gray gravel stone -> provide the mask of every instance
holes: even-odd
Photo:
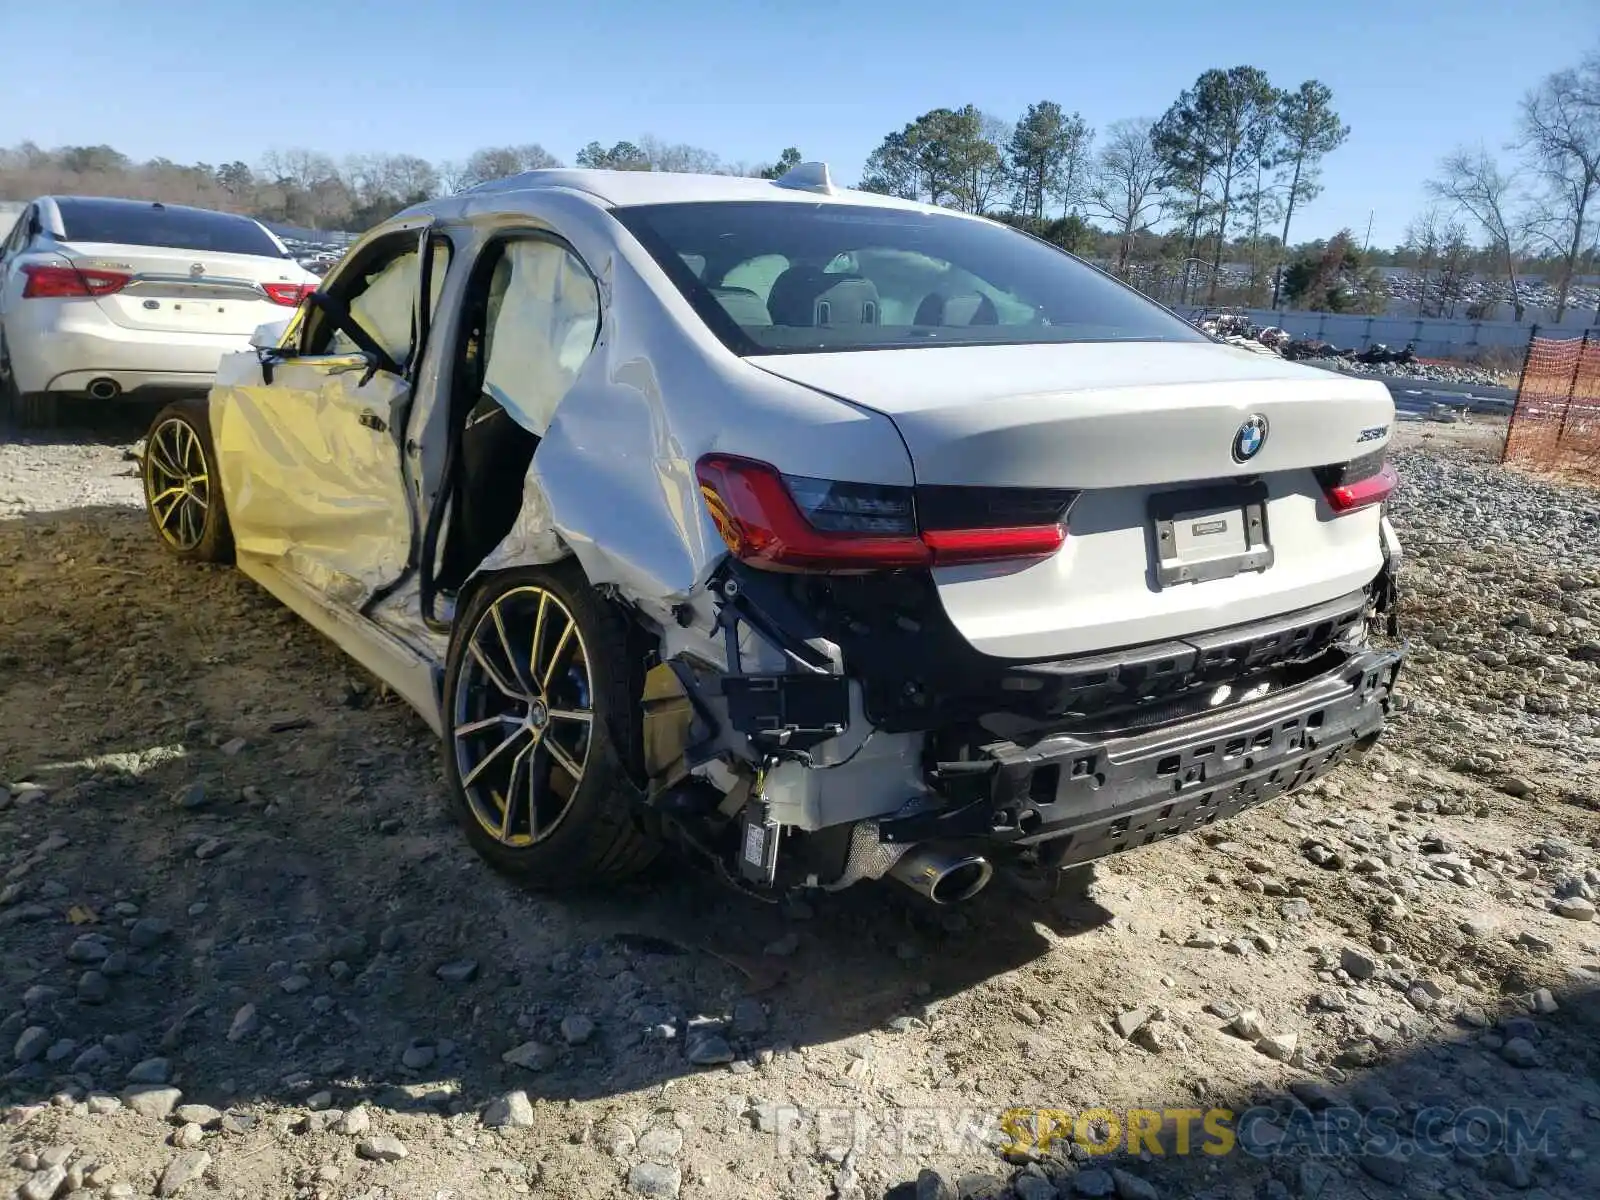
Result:
[[[507,1093],[491,1102],[484,1110],[481,1118],[484,1126],[490,1128],[515,1127],[531,1127],[534,1123],[533,1108],[526,1091],[518,1090]]]
[[[157,1185],[155,1194],[159,1197],[171,1197],[177,1195],[179,1191],[202,1176],[210,1165],[211,1155],[204,1151],[190,1151],[174,1158],[164,1171]]]
[[[731,1031],[735,1036],[744,1037],[759,1036],[768,1030],[768,1018],[765,1009],[758,999],[751,997],[744,997],[735,1002],[732,1013]]]
[[[111,988],[109,979],[99,970],[90,969],[84,972],[79,978],[76,989],[77,998],[84,1003],[94,1005],[102,1004],[110,998]]]
[[[1115,1193],[1115,1184],[1109,1172],[1098,1167],[1081,1171],[1073,1178],[1072,1189],[1075,1195],[1089,1197],[1109,1197]]]
[[[546,1070],[556,1062],[559,1053],[552,1047],[539,1041],[527,1041],[503,1053],[501,1058],[504,1063],[535,1072]]]
[[[464,983],[472,981],[478,975],[479,965],[474,959],[451,960],[436,967],[435,976],[448,983]]]
[[[679,1194],[681,1186],[681,1172],[678,1167],[650,1162],[641,1162],[631,1167],[628,1177],[628,1185],[631,1191],[639,1195],[667,1200],[674,1200]]]
[[[46,1051],[45,1058],[46,1063],[55,1063],[60,1062],[73,1055],[79,1045],[75,1040],[68,1038],[61,1038],[54,1041]]]
[[[1524,1069],[1536,1066],[1540,1063],[1540,1055],[1530,1040],[1520,1037],[1513,1037],[1504,1044],[1499,1051],[1501,1058],[1513,1066]]]
[[[153,1120],[166,1121],[182,1097],[181,1091],[175,1087],[151,1084],[128,1087],[122,1094],[122,1101],[131,1110]]]
[[[1129,1039],[1150,1019],[1151,1013],[1149,1009],[1140,1008],[1120,1013],[1113,1021],[1113,1026],[1118,1035],[1125,1039]]]
[[[161,918],[145,917],[137,920],[129,930],[128,941],[133,948],[142,950],[151,948],[167,938],[172,932],[172,923]]]
[[[172,1144],[177,1148],[191,1150],[199,1147],[205,1138],[201,1125],[193,1123],[186,1123],[179,1127],[172,1136]]]
[[[690,1063],[703,1066],[723,1064],[733,1061],[734,1053],[729,1043],[721,1035],[712,1034],[701,1036],[688,1042],[687,1057]]]
[[[208,1105],[191,1103],[177,1106],[172,1113],[172,1119],[177,1122],[187,1124],[191,1123],[207,1128],[219,1125],[223,1114],[218,1110]]]
[[[1111,1172],[1118,1200],[1159,1200],[1159,1195],[1155,1186],[1148,1181],[1125,1170],[1114,1168]]]
[[[226,1039],[231,1043],[236,1043],[253,1034],[259,1029],[259,1019],[255,1005],[246,1003],[234,1014]]]
[[[66,1188],[67,1172],[63,1166],[57,1165],[38,1172],[28,1178],[17,1191],[18,1200],[52,1200]]]
[[[126,1079],[129,1084],[166,1084],[171,1078],[171,1061],[163,1056],[142,1060],[129,1070]]]
[[[398,1161],[407,1157],[409,1152],[406,1146],[397,1138],[391,1135],[380,1134],[359,1142],[356,1149],[357,1156],[371,1161],[386,1162]]]
[[[1348,947],[1341,950],[1340,965],[1353,979],[1360,981],[1370,980],[1379,968],[1378,962],[1370,956]]]
[[[357,1107],[349,1110],[336,1119],[331,1127],[333,1132],[345,1136],[362,1136],[370,1130],[370,1116],[366,1107]]]
[[[1594,903],[1580,896],[1574,896],[1556,901],[1553,911],[1559,916],[1572,921],[1588,922],[1595,920],[1596,908]]]
[[[684,1142],[684,1132],[674,1126],[652,1128],[646,1131],[637,1140],[637,1151],[643,1159],[664,1165],[669,1163],[681,1152]]]
[[[14,1046],[13,1057],[18,1063],[31,1063],[45,1055],[53,1040],[47,1027],[35,1025],[23,1029]]]
[[[580,1014],[571,1014],[562,1019],[560,1031],[564,1040],[570,1045],[581,1045],[589,1041],[595,1030],[595,1023],[590,1017]]]
[[[69,946],[66,956],[70,961],[82,964],[96,964],[104,960],[112,951],[102,935],[82,935]]]

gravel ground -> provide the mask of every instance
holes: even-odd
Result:
[[[1402,452],[1407,707],[1378,748],[1315,787],[1220,828],[1099,865],[1086,888],[1043,902],[996,885],[960,911],[932,910],[892,883],[778,908],[749,902],[669,859],[636,885],[605,895],[537,898],[480,865],[445,819],[437,751],[422,721],[237,573],[171,563],[149,533],[126,452],[130,430],[0,447],[0,1196],[304,1197],[442,1200],[516,1195],[902,1198],[1119,1196],[1120,1200],[1600,1195],[1600,928],[1592,923],[1600,866],[1600,499],[1492,467],[1483,428],[1405,426]],[[1152,1109],[1168,1140],[1138,1147],[1007,1141],[997,1121],[1013,1105],[1084,1113],[1086,1142]],[[1253,1152],[1203,1153],[1201,1111],[1253,1112]],[[1507,1115],[1553,1134],[1536,1148],[1502,1147],[1494,1123]],[[1176,1154],[1175,1128],[1193,1120],[1190,1154]]]

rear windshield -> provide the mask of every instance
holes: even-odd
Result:
[[[200,209],[160,207],[153,205],[65,199],[57,201],[67,241],[109,243],[264,256],[278,258],[286,257],[260,225],[246,217]]]
[[[818,352],[921,346],[1123,341],[1206,341],[1204,334],[1122,284],[1066,253],[1000,223],[932,213],[853,205],[755,201],[682,203],[617,208],[613,214],[640,240],[724,343],[739,354]]]

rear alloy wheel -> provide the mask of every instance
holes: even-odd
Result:
[[[637,825],[633,808],[638,792],[623,766],[637,723],[626,656],[627,626],[618,612],[589,589],[574,565],[519,569],[496,575],[478,589],[457,622],[446,675],[444,754],[457,817],[478,853],[533,887],[559,888],[626,876],[643,867],[654,854],[654,844]]]
[[[222,562],[232,559],[231,532],[214,468],[214,454],[206,405],[202,400],[171,404],[158,414],[146,438],[142,475],[146,505],[152,526],[168,550],[185,561]]]

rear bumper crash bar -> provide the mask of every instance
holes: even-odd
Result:
[[[881,841],[898,844],[969,841],[996,847],[1035,848],[1053,865],[1072,866],[1176,836],[1226,819],[1317,778],[1382,729],[1403,658],[1402,651],[1376,650],[1355,653],[1337,668],[1268,698],[1147,731],[1108,737],[1056,734],[1024,746],[1006,740],[978,747],[974,760],[939,764],[931,773],[931,784],[946,802],[943,808],[905,812],[878,822]]]

